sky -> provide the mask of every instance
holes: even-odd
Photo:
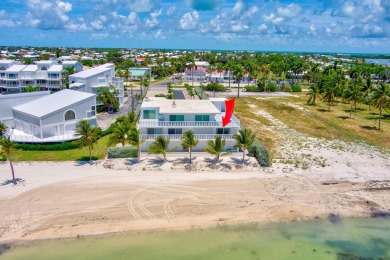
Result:
[[[252,0],[85,0],[0,0],[0,45],[15,46],[84,47],[141,48],[239,50],[274,51],[335,52],[350,53],[390,53],[390,0],[282,0],[276,1]]]

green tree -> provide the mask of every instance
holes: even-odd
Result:
[[[245,153],[248,148],[252,145],[255,139],[255,136],[250,129],[244,128],[243,128],[239,130],[238,133],[233,135],[233,138],[236,140],[236,144],[234,146],[235,148],[239,148],[243,150],[243,157],[242,161],[244,164],[245,158]]]
[[[34,86],[34,87],[30,85],[28,85],[25,90],[27,92],[36,92],[40,90],[40,86]]]
[[[308,93],[306,95],[310,96],[309,97],[308,101],[307,99],[307,104],[312,105],[316,106],[315,105],[315,104],[317,97],[319,94],[319,88],[317,84],[314,84],[310,86],[309,89]]]
[[[75,73],[74,68],[72,67],[66,67],[64,70],[63,74],[64,78],[64,82],[65,88],[69,88],[69,76]]]
[[[199,142],[199,140],[195,138],[194,133],[190,130],[185,132],[184,132],[181,139],[183,139],[182,140],[181,144],[184,149],[188,149],[190,154],[190,163],[192,163],[192,150]]]
[[[0,122],[0,137],[4,137],[3,136],[7,129],[7,126],[4,124]]]
[[[374,107],[379,108],[379,117],[378,130],[380,130],[381,126],[382,111],[384,107],[388,106],[390,102],[390,89],[389,85],[383,82],[380,82],[380,84],[373,88],[371,94],[371,99]]]
[[[350,119],[352,116],[352,108],[354,104],[354,110],[356,113],[356,104],[361,101],[362,97],[361,85],[360,84],[358,80],[355,80],[349,84],[348,88],[346,88],[343,92],[343,98],[344,98],[350,102]]]
[[[175,150],[176,148],[171,149],[169,150],[170,139],[169,138],[165,138],[162,136],[158,136],[153,143],[149,146],[148,153],[151,154],[162,154],[164,159],[164,162],[166,162],[166,154]]]
[[[118,111],[119,109],[119,103],[114,94],[109,88],[102,87],[101,89],[100,87],[97,97],[97,101],[102,102],[103,105],[107,112],[108,111]]]
[[[8,161],[9,161],[12,174],[12,181],[15,186],[17,183],[15,176],[12,160],[11,154],[15,149],[16,144],[12,141],[11,142],[10,137],[2,137],[0,140],[0,145],[1,149],[0,151],[0,155],[4,155],[6,156]]]
[[[140,161],[140,157],[141,147],[142,143],[146,140],[141,139],[140,131],[137,128],[133,127],[132,127],[129,132],[127,139],[128,142],[132,145],[136,146],[137,148],[137,159],[139,163]],[[164,159],[165,161],[165,158]]]
[[[218,163],[220,159],[220,157],[225,156],[231,154],[231,152],[224,152],[223,153],[226,142],[221,136],[216,136],[215,140],[210,140],[207,142],[208,148],[205,148],[203,151],[216,156],[216,159]]]
[[[76,136],[78,136],[81,138],[77,141],[78,143],[80,148],[87,146],[89,150],[90,162],[91,164],[92,160],[92,154],[93,144],[97,141],[98,137],[99,128],[95,127],[92,127],[89,121],[85,120],[82,120],[78,122],[76,126],[75,131]]]
[[[239,93],[240,87],[240,83],[244,75],[244,70],[242,66],[240,65],[242,64],[237,64],[233,69],[233,74],[237,83],[238,83],[238,90],[237,95],[238,99],[240,97]]]
[[[128,121],[127,120],[123,122],[115,124],[115,126],[112,135],[109,137],[108,144],[110,146],[116,145],[117,143],[121,143],[123,147],[124,145],[125,147],[126,141],[127,141],[130,128],[130,125]]]

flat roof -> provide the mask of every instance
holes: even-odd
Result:
[[[0,64],[8,64],[16,62],[17,61],[11,60],[0,60]]]
[[[147,100],[143,99],[142,108],[159,108],[159,112],[162,114],[216,114],[221,113],[210,100],[172,100],[161,98],[152,97]],[[173,102],[175,102],[175,106],[173,106]]]
[[[65,89],[55,93],[24,104],[14,107],[13,110],[27,114],[36,117],[41,118],[50,114],[61,110],[74,104],[90,98],[96,95],[79,91]]]
[[[59,72],[63,71],[63,69],[62,65],[54,65],[52,66],[46,71],[51,72]]]
[[[88,78],[107,71],[111,70],[111,68],[106,65],[102,65],[97,67],[85,70],[71,75],[72,77],[83,78]]]
[[[5,71],[7,72],[19,72],[23,70],[26,66],[27,65],[14,65],[12,66]]]
[[[22,70],[25,72],[34,72],[38,70],[38,66],[36,65],[28,65]]]

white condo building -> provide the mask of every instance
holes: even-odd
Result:
[[[13,60],[0,60],[0,89],[7,93],[19,93],[24,92],[27,86],[40,86],[42,90],[48,90],[57,91],[64,88],[64,78],[63,74],[66,67],[73,67],[75,72],[82,70],[82,64],[76,61],[60,65],[54,61],[39,61],[33,65],[25,65]]]
[[[232,121],[226,126],[222,128],[222,117],[225,113],[225,98],[213,98],[209,100],[170,100],[163,98],[150,97],[152,98],[145,98],[142,104],[138,126],[140,130],[141,139],[145,140],[141,147],[141,151],[147,151],[149,146],[157,137],[161,135],[170,139],[170,148],[177,147],[177,151],[183,151],[181,144],[181,140],[182,134],[186,131],[191,130],[195,133],[195,138],[199,140],[199,144],[192,150],[200,151],[207,147],[207,140],[214,140],[216,136],[220,136],[226,140],[225,150],[232,150],[235,143],[232,135],[237,133],[240,127],[240,122],[233,114]]]

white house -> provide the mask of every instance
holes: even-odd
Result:
[[[145,98],[142,104],[138,126],[140,130],[141,138],[145,140],[141,148],[142,151],[146,151],[151,143],[160,135],[170,138],[170,147],[178,147],[177,151],[184,151],[180,144],[182,135],[186,131],[191,130],[195,133],[195,138],[199,140],[199,144],[192,150],[200,151],[207,147],[207,140],[214,140],[217,135],[221,136],[226,142],[225,150],[233,149],[235,142],[233,138],[233,134],[237,133],[240,127],[240,122],[233,114],[232,121],[226,126],[222,127],[222,117],[225,113],[225,98],[215,98],[208,100],[170,100],[163,98],[150,97],[152,98]]]
[[[64,79],[63,75],[64,69],[64,65],[60,65],[53,61],[39,61],[32,65],[25,65],[18,63],[20,62],[5,60],[0,60],[0,89],[8,93],[17,93],[24,92],[26,87],[30,85],[33,86],[40,86],[42,90],[48,90],[57,91],[64,87]],[[79,70],[80,66],[82,67],[81,63],[77,62],[66,64],[65,66],[73,66],[75,70]]]
[[[90,122],[92,126],[97,125],[96,118],[96,98],[93,94],[65,89],[50,95],[44,95],[32,101],[18,105],[12,106],[13,126],[11,126],[10,136],[11,140],[18,142],[59,142],[77,139],[78,137],[74,135],[76,123],[82,120],[86,120]],[[25,95],[35,95],[31,93],[19,94],[9,96]]]
[[[103,65],[86,70],[70,75],[69,78],[70,88],[81,91],[91,93],[97,95],[100,88],[108,88],[112,85],[117,89],[118,93],[116,96],[121,106],[124,102],[124,83],[123,78],[115,77],[115,64],[108,63]]]

